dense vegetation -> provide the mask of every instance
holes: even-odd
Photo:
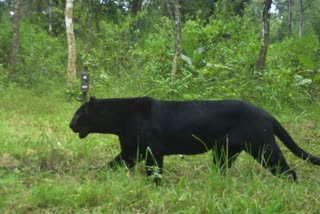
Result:
[[[12,1],[0,1],[0,146],[0,213],[213,213],[319,213],[320,168],[303,162],[284,149],[290,165],[297,171],[300,182],[295,184],[273,177],[246,155],[242,155],[225,177],[211,163],[211,153],[183,158],[176,156],[165,158],[164,186],[156,187],[145,179],[142,163],[132,172],[122,169],[113,172],[90,170],[92,166],[101,166],[117,154],[119,150],[117,139],[113,136],[90,135],[87,139],[81,141],[69,130],[68,125],[74,111],[79,105],[79,84],[67,88],[67,46],[63,17],[65,1],[25,1],[22,5],[22,17],[20,23],[20,45],[15,70],[9,65],[10,58],[13,20],[10,12],[13,8]],[[320,2],[316,0],[305,3],[303,33],[299,34],[299,4],[294,4],[292,28],[288,33],[288,11],[286,1],[274,1],[277,8],[271,15],[270,40],[265,70],[257,70],[256,65],[261,44],[262,13],[263,1],[232,1],[228,0],[212,1],[181,1],[182,25],[182,56],[179,61],[177,77],[173,81],[170,74],[174,52],[174,36],[171,19],[167,11],[165,0],[145,1],[139,11],[128,8],[134,1],[83,1],[74,3],[74,18],[77,47],[77,64],[78,74],[86,65],[90,72],[90,95],[101,97],[153,96],[158,98],[186,100],[195,99],[221,99],[230,98],[243,99],[259,105],[275,115],[286,127],[299,144],[305,149],[316,155],[320,155],[319,130],[320,43],[319,14]],[[47,11],[49,4],[53,12],[49,20]],[[215,1],[214,8],[209,6]],[[47,30],[50,23],[52,30]]]

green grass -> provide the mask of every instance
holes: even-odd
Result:
[[[14,88],[8,90],[6,94],[0,94],[2,98],[0,105],[0,213],[320,213],[320,167],[310,165],[295,157],[282,146],[289,163],[297,172],[299,180],[298,184],[292,183],[284,179],[274,177],[246,154],[241,154],[232,168],[223,176],[211,163],[211,153],[186,157],[182,159],[178,156],[165,157],[163,180],[163,186],[157,187],[145,178],[144,165],[140,163],[132,172],[122,168],[115,171],[103,171],[89,170],[93,166],[101,166],[114,157],[119,151],[119,145],[116,136],[98,135],[91,135],[81,141],[76,134],[72,133],[68,126],[70,120],[79,103],[75,102],[66,102],[62,92],[40,94],[36,92]],[[304,106],[305,111],[300,113],[289,110],[283,115],[277,115],[299,144],[305,149],[316,155],[320,154],[320,145],[318,141],[320,135],[318,106]]]

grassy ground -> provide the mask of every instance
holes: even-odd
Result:
[[[273,177],[269,172],[262,168],[246,154],[242,154],[229,172],[224,177],[212,166],[210,153],[193,156],[186,156],[183,160],[178,156],[166,157],[164,165],[163,186],[157,187],[147,180],[144,175],[144,167],[142,162],[132,171],[121,169],[114,171],[102,171],[88,170],[92,166],[101,166],[116,155],[120,151],[116,136],[92,135],[83,140],[79,140],[77,135],[72,133],[68,126],[70,120],[79,103],[75,102],[66,102],[62,95],[16,89],[12,89],[6,94],[1,94],[0,113],[0,213],[320,213],[320,167],[310,165],[295,157],[286,149],[282,147],[290,165],[298,172],[299,184],[294,184],[283,179]],[[320,155],[320,144],[318,140],[320,136],[319,119],[319,110],[317,106],[306,106],[304,111],[292,113],[289,109],[282,115],[277,115],[298,143],[305,149],[316,155]]]

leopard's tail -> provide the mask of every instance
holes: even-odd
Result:
[[[312,155],[305,151],[300,147],[296,144],[296,143],[288,133],[279,122],[275,119],[274,119],[273,123],[274,131],[275,135],[280,139],[291,152],[302,159],[307,161],[315,165],[320,165],[320,158]]]

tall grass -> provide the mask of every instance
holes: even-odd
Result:
[[[212,153],[192,156],[185,156],[184,160],[177,156],[165,157],[163,180],[162,185],[158,187],[145,178],[145,171],[143,163],[138,164],[134,170],[128,171],[123,168],[113,171],[105,171],[91,170],[92,167],[102,166],[119,152],[119,146],[116,136],[98,135],[91,135],[81,141],[68,127],[69,122],[75,110],[80,104],[76,102],[66,102],[62,91],[57,92],[49,97],[48,93],[40,94],[36,91],[24,90],[17,88],[10,88],[4,96],[0,104],[0,213],[7,213],[320,213],[320,207],[319,195],[320,189],[320,167],[309,165],[295,157],[284,148],[289,164],[297,171],[299,183],[292,183],[285,179],[274,177],[253,160],[249,155],[241,154],[226,175],[222,175],[217,168],[212,165]],[[288,113],[280,118],[301,146],[312,153],[320,155],[320,145],[318,141],[320,135],[316,113],[305,114],[298,118]],[[312,106],[308,106],[312,112],[319,112]]]

